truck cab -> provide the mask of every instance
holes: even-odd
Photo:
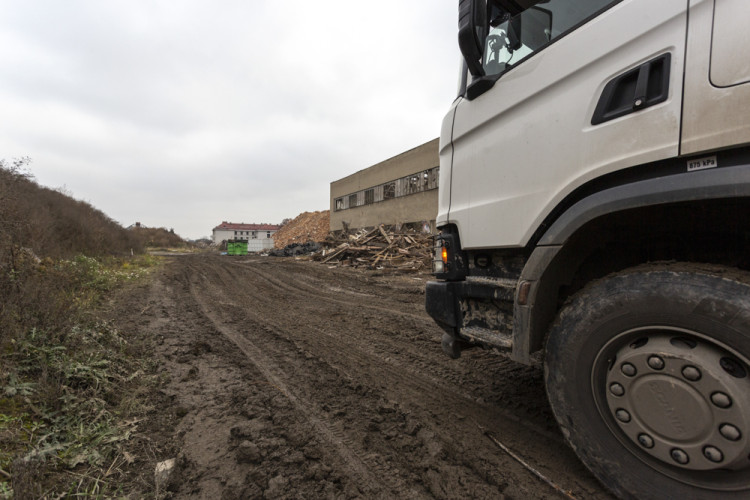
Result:
[[[441,128],[439,205],[433,281],[427,285],[426,309],[444,331],[442,349],[454,359],[470,346],[494,349],[520,363],[544,362],[549,400],[564,433],[585,464],[620,497],[662,498],[666,495],[715,498],[750,496],[750,185],[750,52],[750,8],[741,0],[460,0],[458,41],[463,57],[458,95]]]

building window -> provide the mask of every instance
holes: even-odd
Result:
[[[270,239],[271,237],[271,232],[269,232],[271,231],[267,232],[267,239]]]
[[[415,175],[409,176],[407,183],[406,190],[406,194],[413,194],[421,191],[420,176],[419,174]]]
[[[439,166],[375,186],[371,188],[338,198],[334,199],[334,211],[339,211],[401,197],[439,188]]]
[[[428,170],[429,177],[428,184],[428,189],[437,189],[439,184],[439,166]]]
[[[396,183],[394,180],[383,185],[383,199],[386,200],[395,198],[395,191]]]

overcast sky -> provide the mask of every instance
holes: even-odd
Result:
[[[370,2],[351,0],[0,0],[0,158],[32,157],[31,171],[41,185],[62,189],[100,209],[126,227],[138,220],[147,226],[172,228],[186,239],[207,236],[221,221],[275,223],[305,211],[329,209],[329,183],[438,137],[440,123],[455,95],[459,54],[456,42],[457,2],[427,0],[381,0]]]

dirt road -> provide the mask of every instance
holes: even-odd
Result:
[[[133,324],[158,340],[157,354],[169,379],[163,389],[167,403],[158,411],[176,416],[176,428],[161,430],[180,453],[167,495],[176,498],[564,498],[493,443],[488,433],[576,499],[610,498],[565,445],[545,400],[541,367],[522,367],[491,353],[473,349],[454,362],[440,352],[441,332],[423,311],[425,275],[387,276],[287,259],[204,256],[173,256],[152,285],[129,298]]]

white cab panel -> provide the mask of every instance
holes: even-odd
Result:
[[[711,82],[718,87],[727,87],[750,82],[750,2],[746,0],[722,0],[715,4],[711,51]]]
[[[492,89],[472,101],[460,100],[456,108],[453,132],[453,160],[450,174],[441,166],[441,191],[446,181],[451,183],[449,194],[442,191],[439,220],[458,224],[463,248],[517,247],[525,245],[548,214],[571,192],[588,181],[619,169],[678,155],[682,78],[688,0],[626,0],[533,56],[501,77]],[[590,124],[598,101],[608,81],[664,53],[671,53],[669,95],[665,102],[595,126]],[[446,196],[450,196],[450,212],[445,218]]]
[[[438,183],[438,214],[436,218],[436,225],[439,226],[448,222],[448,215],[450,204],[453,145],[451,141],[451,136],[455,111],[458,99],[453,104],[442,122],[439,144],[439,153],[440,171]]]
[[[733,82],[738,83],[744,81],[750,72],[748,38],[748,13],[750,6],[749,0],[720,0],[715,4],[713,0],[691,0],[685,77],[683,127],[681,154],[690,154],[750,143],[750,122],[747,118],[750,113],[750,84],[723,86]],[[716,7],[716,17],[714,21],[714,7]],[[712,64],[712,52],[716,61]]]

